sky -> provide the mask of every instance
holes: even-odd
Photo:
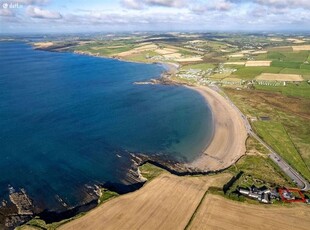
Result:
[[[0,0],[0,33],[61,33],[94,32],[149,31],[260,31],[310,31],[310,0]]]

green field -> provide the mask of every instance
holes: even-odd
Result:
[[[238,187],[249,187],[253,185],[259,187],[266,186],[270,188],[274,188],[278,186],[286,186],[290,187],[294,186],[290,179],[286,176],[276,164],[268,157],[266,149],[256,140],[251,137],[249,137],[246,142],[247,150],[248,151],[258,150],[261,154],[252,155],[248,154],[243,157],[234,165],[227,170],[229,172],[236,176],[239,172],[244,172],[239,179],[234,182],[226,193],[225,196],[231,199],[242,201],[246,200],[243,196],[239,196],[234,193]],[[224,194],[219,193],[223,196]]]
[[[116,54],[127,51],[131,49],[131,47],[127,47],[117,48],[103,48],[105,47],[98,49],[93,49],[92,46],[81,46],[76,48],[77,51],[88,52],[95,54],[97,54],[97,53],[101,56],[109,56],[115,54]]]
[[[154,165],[149,163],[146,163],[139,167],[139,168],[141,175],[149,181],[153,179],[162,173],[166,171],[165,170]]]
[[[262,121],[253,122],[253,126],[257,134],[265,141],[278,153],[283,157],[283,159],[291,165],[307,179],[310,180],[310,172],[302,157],[296,149],[291,139],[283,125],[281,123],[269,121],[270,122]]]
[[[300,69],[305,69],[310,70],[310,64],[301,64],[300,67]]]
[[[107,201],[108,200],[109,200],[118,196],[120,195],[117,193],[104,188],[102,188],[101,191],[101,196],[99,198],[99,204],[101,204]]]
[[[106,43],[100,42],[92,42],[94,43],[85,44],[75,47],[75,50],[84,52],[88,52],[94,54],[98,54],[101,56],[111,56],[114,54],[115,54],[127,51],[133,48],[134,46],[133,44],[129,44],[117,42]]]
[[[302,63],[303,62],[296,62],[280,61],[272,61],[271,66],[278,67],[289,68],[296,69],[300,69],[300,67]]]
[[[254,79],[254,78],[262,73],[278,73],[283,69],[280,67],[240,67],[237,71],[232,74],[232,76],[243,79],[244,80],[249,80]]]
[[[279,92],[283,94],[283,95],[297,97],[301,97],[310,99],[310,84],[309,84],[306,82],[302,82],[298,84],[296,84],[290,83],[285,86],[269,86],[259,85],[255,85],[255,89],[262,90],[277,92]]]
[[[309,51],[290,52],[288,52],[270,51],[269,51],[267,55],[267,59],[272,60],[276,60],[288,62],[302,62],[306,61],[309,55]]]
[[[258,54],[253,56],[255,60],[266,60],[267,58],[267,53],[265,54]]]
[[[241,158],[235,165],[228,169],[229,172],[236,174],[241,171],[245,174],[251,175],[251,176],[267,183],[280,185],[284,186],[289,184],[291,182],[272,160],[268,158],[268,152],[265,147],[260,144],[255,138],[249,137],[246,142],[247,150],[248,152],[254,150],[258,151],[264,155],[247,155]]]

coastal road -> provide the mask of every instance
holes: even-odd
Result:
[[[274,150],[267,144],[258,136],[254,133],[250,124],[246,117],[230,99],[218,86],[212,85],[210,88],[223,95],[229,102],[232,106],[232,107],[236,109],[242,118],[248,134],[254,138],[262,144],[265,148],[269,150],[270,153],[269,156],[280,168],[288,177],[292,179],[292,181],[296,183],[298,187],[302,189],[303,191],[307,191],[310,190],[310,183],[305,179],[292,167]]]

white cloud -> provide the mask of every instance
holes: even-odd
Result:
[[[0,16],[5,17],[14,17],[15,15],[15,14],[11,9],[5,8],[0,8]]]
[[[195,13],[200,14],[204,13],[207,11],[228,11],[232,9],[233,5],[234,4],[229,1],[225,0],[220,0],[216,1],[211,1],[207,3],[202,4],[202,3],[197,4],[193,6],[192,6],[191,10]]]
[[[157,6],[172,7],[176,7],[178,8],[187,6],[187,2],[189,1],[179,0],[145,0],[145,4],[153,6]]]
[[[155,6],[173,8],[180,8],[185,7],[188,5],[188,1],[184,0],[122,0],[121,3],[125,8],[134,9],[139,10],[149,6]]]
[[[291,8],[310,8],[310,0],[256,0],[257,3],[263,5],[276,7]]]
[[[138,10],[139,9],[143,9],[144,7],[144,6],[141,1],[137,0],[122,0],[121,3],[125,8]]]
[[[46,10],[42,9],[38,7],[32,6],[28,6],[26,10],[27,15],[33,18],[51,19],[61,19],[62,17],[62,15],[58,12]]]

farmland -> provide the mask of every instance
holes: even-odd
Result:
[[[213,195],[207,195],[198,209],[194,219],[189,226],[188,229],[252,229],[254,225],[256,229],[270,229],[270,226],[275,229],[308,229],[309,223],[309,214],[306,207],[297,207],[288,209],[284,207],[274,207],[260,206],[248,204],[241,204],[233,201],[227,200],[219,196]]]
[[[303,81],[303,77],[302,79],[301,75],[291,74],[277,74],[267,73],[263,73],[256,77],[257,81],[258,80],[279,81],[293,81],[297,82],[299,81]]]

